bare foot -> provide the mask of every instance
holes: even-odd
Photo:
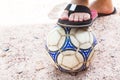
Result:
[[[109,14],[113,12],[114,10],[114,8],[112,4],[112,0],[96,0],[98,1],[94,1],[90,6],[90,9],[93,10],[95,10],[99,13]],[[90,19],[90,14],[86,13],[79,13],[81,12],[77,13],[73,13],[69,16],[68,17],[68,12],[69,11],[65,10],[64,11],[62,14],[60,19],[64,20],[75,21],[75,22],[82,21],[80,22]]]
[[[90,19],[90,14],[86,13],[81,12],[83,13],[78,12],[74,13],[73,13],[69,16],[68,17],[68,12],[69,11],[65,10],[64,11],[62,14],[60,19],[63,20],[75,21],[76,22],[85,20],[83,21],[88,20]]]
[[[108,1],[110,2],[105,1],[107,2],[104,1],[103,3],[102,1],[100,2],[99,0],[94,2],[90,5],[90,9],[93,10],[95,10],[99,13],[109,14],[113,12],[114,10],[114,6],[113,8],[112,2]]]

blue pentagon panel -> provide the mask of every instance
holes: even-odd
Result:
[[[75,52],[76,48],[73,44],[72,44],[69,36],[67,36],[64,44],[61,50],[63,51],[68,50],[74,50]]]
[[[61,53],[58,51],[54,51],[56,52],[49,51],[49,54],[56,63],[57,61],[57,56]]]
[[[80,49],[79,51],[83,56],[85,60],[87,60],[92,50],[92,48],[87,48],[89,49]]]

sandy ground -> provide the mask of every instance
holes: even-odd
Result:
[[[49,16],[49,18],[45,18],[45,21],[39,23],[40,18],[39,14],[38,16],[32,16],[34,17],[33,21],[25,21],[30,19],[25,17],[25,20],[19,17],[22,17],[23,15],[18,16],[17,18],[19,18],[16,23],[13,21],[17,20],[12,19],[12,20],[6,18],[6,21],[8,21],[8,23],[4,21],[5,19],[0,19],[0,47],[0,80],[120,80],[120,52],[120,41],[119,43],[120,37],[120,8],[118,5],[120,2],[114,0],[115,5],[117,9],[117,14],[105,17],[99,18],[97,19],[91,27],[92,29],[95,33],[98,40],[98,44],[95,51],[96,56],[95,56],[94,60],[89,68],[86,72],[82,73],[78,73],[78,75],[74,76],[68,75],[70,74],[63,73],[53,67],[48,58],[46,55],[46,51],[44,47],[45,43],[45,39],[47,34],[54,26],[59,15],[63,8],[66,4],[66,2],[60,2],[60,4],[56,3],[56,6],[52,5],[50,10],[47,11],[46,15],[43,16],[43,17],[47,15]],[[31,14],[29,15],[25,14],[29,17]],[[50,7],[46,5],[47,6],[46,8]],[[55,15],[54,11],[55,12],[57,13]],[[36,21],[35,17],[36,18],[38,19]],[[33,4],[35,5],[37,2]],[[8,15],[7,12],[6,15]],[[11,16],[7,17],[10,18],[10,17]],[[22,21],[24,22],[19,22]]]

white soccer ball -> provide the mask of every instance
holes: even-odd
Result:
[[[97,43],[97,41],[93,33],[90,31],[86,29],[76,28],[67,28],[66,26],[66,28],[58,26],[57,26],[47,35],[47,39],[46,48],[48,52],[48,54],[52,60],[53,63],[54,61],[55,66],[60,70],[64,72],[76,72],[84,70],[89,67],[90,64],[94,54],[94,48]]]

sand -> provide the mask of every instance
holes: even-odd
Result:
[[[86,72],[80,73],[79,72],[76,76],[72,76],[69,74],[61,72],[54,67],[46,55],[45,44],[46,36],[52,29],[56,24],[56,23],[58,16],[62,10],[66,3],[57,4],[57,5],[52,7],[54,8],[50,11],[48,11],[49,20],[45,23],[26,24],[10,25],[11,24],[5,25],[1,25],[0,28],[0,80],[120,80],[120,53],[120,8],[118,5],[120,2],[114,2],[117,9],[117,13],[114,15],[103,17],[96,19],[92,26],[91,27],[94,32],[95,32],[98,42],[97,47],[96,45],[95,53],[96,55],[92,63]],[[56,14],[54,13],[56,10]],[[52,22],[47,22],[50,21]]]

